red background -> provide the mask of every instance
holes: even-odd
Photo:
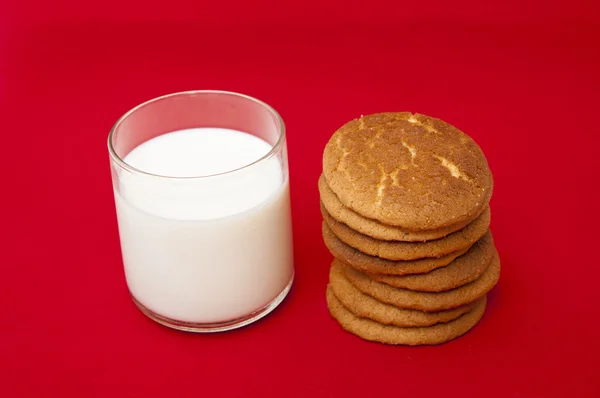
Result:
[[[0,111],[2,204],[0,300],[0,395],[8,397],[166,396],[187,395],[248,396],[412,396],[599,397],[600,303],[597,226],[600,222],[597,200],[599,178],[600,12],[597,1],[505,1],[495,6],[483,1],[417,1],[411,2],[307,0],[293,4],[275,0],[202,2],[100,1],[47,1],[3,2],[0,6]],[[173,331],[147,320],[130,302],[123,275],[106,148],[107,132],[120,115],[139,103],[161,94],[190,89],[222,89],[246,93],[272,104],[282,115],[288,127],[295,243],[296,281],[289,298],[270,316],[242,330],[214,335],[195,335]],[[337,127],[361,114],[394,110],[419,112],[442,118],[469,133],[484,149],[495,178],[492,227],[504,268],[483,320],[470,334],[438,347],[392,347],[366,342],[342,331],[328,314],[323,296],[331,257],[321,242],[317,184],[323,147]]]

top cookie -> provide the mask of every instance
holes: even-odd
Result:
[[[478,145],[464,133],[441,120],[422,115],[403,112],[373,114],[350,121],[335,132],[325,148],[323,158],[323,173],[331,190],[336,194],[343,205],[366,217],[377,220],[385,224],[402,227],[414,231],[420,231],[446,227],[467,220],[480,213],[490,200],[493,188],[493,179],[485,157]]]

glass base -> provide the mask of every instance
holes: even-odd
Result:
[[[204,324],[184,322],[179,321],[168,318],[155,313],[147,308],[132,296],[133,301],[138,308],[147,316],[158,323],[171,328],[183,331],[199,333],[206,333],[227,331],[242,327],[252,323],[264,317],[274,310],[285,298],[289,292],[293,283],[294,275],[292,275],[289,282],[279,295],[269,303],[263,307],[253,312],[246,316],[230,321],[219,323]]]

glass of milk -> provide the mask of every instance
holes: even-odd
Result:
[[[293,282],[294,273],[286,139],[284,122],[275,110],[263,102],[245,95],[221,91],[189,91],[155,98],[132,109],[117,121],[108,138],[112,179],[126,281],[134,302],[144,314],[163,325],[182,330],[198,332],[224,331],[249,324],[268,314],[285,298]]]

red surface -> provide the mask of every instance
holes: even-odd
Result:
[[[597,117],[600,101],[600,23],[598,1],[509,1],[493,7],[486,2],[343,2],[305,1],[293,6],[284,1],[184,2],[67,1],[0,5],[0,133],[2,137],[2,204],[0,302],[0,395],[5,397],[160,396],[193,395],[252,396],[412,396],[599,397],[600,270],[597,258],[599,136]],[[169,330],[145,318],[129,300],[123,274],[111,188],[106,140],[109,129],[121,114],[142,101],[170,92],[206,88],[239,91],[267,101],[281,113],[288,126],[297,278],[292,293],[275,313],[250,327],[222,335],[193,335]],[[317,186],[322,149],[331,133],[343,123],[363,113],[406,109],[440,117],[469,133],[484,149],[495,177],[492,226],[503,263],[502,275],[482,322],[469,334],[447,345],[420,348],[392,347],[365,342],[345,332],[329,317],[324,300],[330,257],[321,241]]]

